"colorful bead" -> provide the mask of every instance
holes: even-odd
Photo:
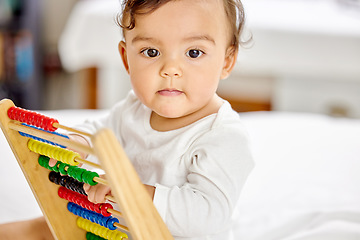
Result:
[[[60,173],[64,175],[67,175],[67,171],[66,168],[70,167],[70,165],[62,162],[59,164],[59,168],[58,168]]]
[[[112,205],[108,203],[102,203],[96,204],[89,201],[86,196],[83,195],[65,188],[66,187],[60,187],[58,191],[58,195],[62,198],[74,203],[82,207],[100,214],[106,217],[112,216],[110,215],[112,214],[107,211],[109,208],[113,209]]]
[[[38,161],[39,165],[50,170],[49,167],[49,163],[48,165],[49,161],[49,158],[47,156],[41,155],[40,155],[38,159]]]
[[[87,196],[83,188],[83,184],[85,183],[80,182],[75,179],[68,176],[62,176],[58,173],[53,171],[49,173],[49,180],[54,183],[58,185],[62,186],[68,189],[81,194]]]
[[[80,154],[74,152],[67,149],[63,149],[59,147],[49,145],[32,139],[31,138],[28,142],[28,149],[32,151],[39,154],[49,156],[47,157],[52,158],[71,165],[78,165],[79,163],[75,161],[75,158],[80,158]]]
[[[45,116],[35,112],[27,110],[17,107],[10,107],[8,111],[8,116],[10,119],[26,123],[27,124],[42,128],[42,129],[53,132],[57,130],[57,128],[53,126],[54,124],[59,122],[55,119],[48,117]]]
[[[93,178],[98,177],[99,177],[99,174],[95,172],[87,171],[85,173],[84,171],[83,177],[83,181],[88,184],[92,186],[97,185],[95,184],[99,184],[93,180],[95,179]]]
[[[50,167],[50,170],[57,172],[59,172],[59,166],[61,162],[60,161],[56,161],[58,162],[52,167],[48,166]]]
[[[113,240],[120,240],[128,238],[127,234],[117,230],[110,230],[106,228],[91,222],[92,221],[87,220],[83,218],[79,217],[77,220],[77,226],[85,230],[86,231],[92,232],[94,234],[106,239]]]
[[[67,173],[68,171],[68,175],[76,179],[77,180],[82,182],[83,180],[81,176],[84,171],[85,171],[87,170],[76,167],[70,167],[72,168],[68,168]]]
[[[101,211],[100,213],[104,216],[111,216],[111,214],[108,210],[109,208],[113,209],[113,206],[112,205],[108,203],[105,203],[101,205],[100,211]]]
[[[28,134],[24,133],[19,131],[19,134],[22,136],[34,139],[35,140],[39,141],[56,146],[58,146],[62,148],[66,148],[66,146],[61,145],[51,141]],[[55,132],[44,130],[44,129],[33,126],[23,123],[22,124],[22,125],[36,129],[40,131],[42,131],[59,136],[65,138],[69,139],[69,137],[65,135]]]
[[[49,162],[50,158],[46,156],[42,155],[40,155],[38,160],[40,165],[50,170],[57,172],[59,172],[64,175],[68,175],[73,178],[74,178],[80,182],[84,182],[92,186],[98,184],[98,183],[94,181],[94,177],[99,177],[99,174],[95,172],[89,171],[85,169],[77,167],[78,166],[72,166],[68,164],[58,161],[55,166],[51,167],[49,166]]]
[[[86,239],[89,240],[106,240],[106,239],[96,235],[90,232],[87,232],[86,235]]]
[[[84,208],[72,202],[69,202],[67,206],[68,210],[74,214],[98,224],[111,230],[114,230],[118,228],[114,225],[114,223],[118,223],[120,221],[116,218],[112,217],[106,217],[102,215]]]

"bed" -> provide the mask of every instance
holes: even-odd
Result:
[[[260,240],[281,239],[285,240],[360,239],[360,120],[356,119],[333,118],[322,115],[301,113],[277,112],[255,112],[240,114],[250,134],[256,165],[245,186],[240,200],[236,210],[239,220],[236,224],[236,235],[233,239]],[[21,171],[2,133],[0,133],[1,166],[0,171],[1,192],[0,203],[0,223],[18,220],[22,220],[40,216],[41,212]],[[106,110],[60,110],[41,112],[58,119],[61,124],[70,126],[81,122],[85,119],[99,117],[106,113]]]

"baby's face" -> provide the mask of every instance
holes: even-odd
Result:
[[[171,1],[150,14],[136,16],[136,24],[134,29],[126,31],[125,36],[126,44],[120,43],[120,49],[127,69],[129,73],[133,88],[136,94],[142,102],[160,116],[168,118],[176,118],[188,115],[200,110],[212,102],[220,79],[226,77],[230,72],[224,69],[229,59],[225,56],[229,43],[229,32],[227,27],[228,23],[221,0],[217,1],[189,0]]]

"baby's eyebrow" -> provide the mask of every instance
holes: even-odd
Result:
[[[216,45],[216,42],[215,41],[211,36],[207,35],[195,35],[193,36],[187,37],[183,40],[187,41],[191,41],[202,40],[208,41],[215,45]]]
[[[184,38],[184,41],[189,42],[193,41],[202,40],[207,41],[215,45],[216,45],[216,43],[214,39],[211,36],[207,35],[196,35],[192,36]],[[151,42],[156,43],[160,43],[160,41],[155,38],[138,35],[133,38],[131,42],[133,43],[141,41]]]
[[[132,40],[131,42],[133,43],[141,41],[144,41],[158,43],[159,41],[157,39],[149,37],[146,37],[138,35],[139,36],[135,36]]]

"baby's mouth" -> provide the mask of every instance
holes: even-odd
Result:
[[[164,96],[178,96],[182,94],[183,94],[183,92],[179,90],[175,89],[161,89],[163,90],[159,90],[158,93],[159,95]]]

